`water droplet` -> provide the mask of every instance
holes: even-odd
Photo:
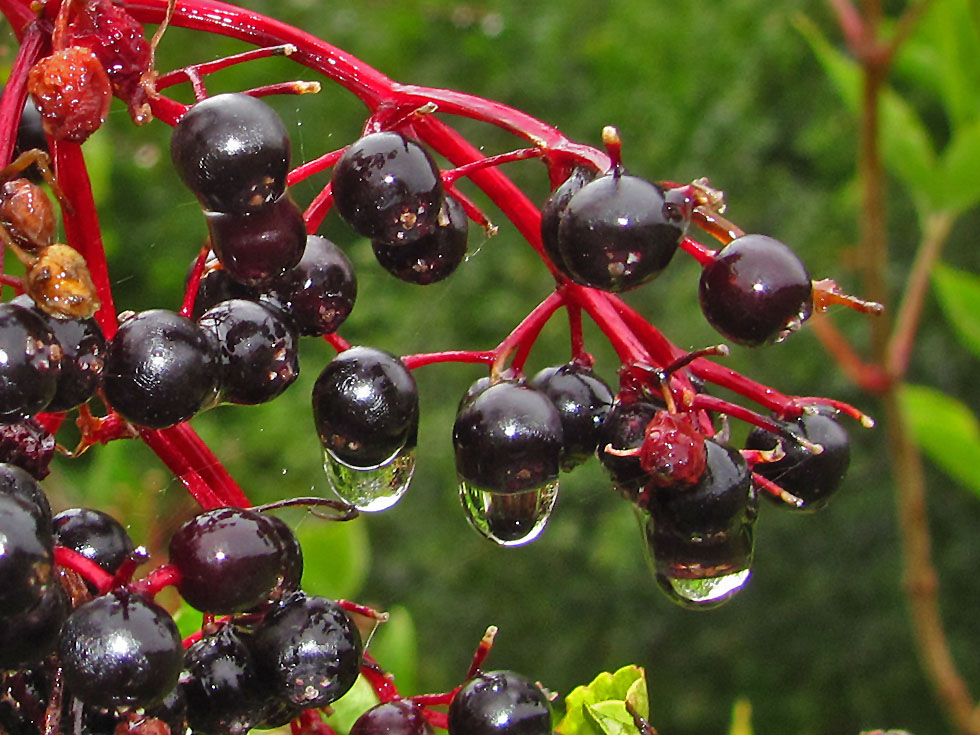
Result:
[[[324,451],[324,469],[331,487],[340,498],[364,512],[377,512],[385,510],[397,503],[408,488],[416,466],[415,447],[408,447],[402,449],[385,462],[379,465],[365,468],[355,467],[341,461],[328,450]]]
[[[550,516],[557,497],[559,481],[555,480],[538,488],[514,493],[501,493],[489,491],[472,485],[464,481],[460,482],[460,497],[469,522],[478,531],[487,538],[502,546],[510,547],[522,545],[531,542],[541,534]]]
[[[693,609],[710,609],[724,603],[744,587],[750,578],[754,544],[753,524],[749,521],[719,537],[705,540],[680,539],[668,530],[659,529],[652,521],[647,523],[647,533],[656,582],[674,603]]]

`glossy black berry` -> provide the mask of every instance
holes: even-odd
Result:
[[[45,409],[55,395],[60,369],[62,350],[53,333],[43,319],[28,309],[8,303],[0,304],[0,421],[14,421],[31,416]]]
[[[340,248],[322,236],[308,235],[305,250],[299,263],[271,285],[267,291],[268,298],[289,315],[300,334],[308,336],[321,336],[335,332],[351,313],[357,295],[357,283],[352,264]]]
[[[599,429],[605,417],[612,407],[614,396],[608,385],[589,368],[575,363],[546,368],[537,373],[530,381],[531,385],[545,394],[557,408],[561,419],[564,441],[562,469],[568,471],[588,459],[596,451]]]
[[[374,348],[357,346],[340,353],[323,369],[314,386],[312,399],[315,425],[323,447],[342,462],[354,467],[367,468],[384,464],[405,446],[414,445],[418,421],[418,390],[412,374],[398,358],[391,354]]]
[[[219,359],[217,347],[210,335],[189,319],[171,311],[157,309],[139,313],[123,322],[109,344],[103,383],[104,395],[110,406],[132,423],[153,428],[165,428],[189,419],[200,410],[213,404],[217,396],[219,372]]]
[[[271,600],[278,600],[299,589],[304,567],[304,563],[302,549],[298,539],[288,524],[277,516],[270,514],[264,514],[275,531],[279,545],[282,550],[282,575],[279,583],[270,595]]]
[[[258,302],[241,299],[233,299],[219,304],[206,311],[198,320],[198,324],[212,335],[219,348],[220,364],[220,399],[229,403],[253,405],[270,401],[287,389],[299,377],[298,337],[293,326],[282,312],[275,308]]]
[[[27,471],[20,467],[9,463],[0,463],[0,496],[13,496],[22,498],[38,510],[42,527],[49,527],[52,520],[52,514],[48,499],[45,493],[34,477]]]
[[[544,393],[524,384],[501,382],[489,387],[460,409],[454,423],[453,440],[457,473],[461,480],[479,489],[499,493],[514,493],[537,488],[557,480],[562,453],[563,439],[561,418],[555,406]]]
[[[364,136],[350,146],[335,166],[331,181],[335,204],[339,213],[356,232],[369,239],[392,243],[407,243],[429,234],[435,229],[442,202],[443,188],[438,169],[431,156],[419,143],[396,132],[377,132]]]
[[[127,559],[134,549],[134,545],[126,529],[114,518],[108,514],[98,510],[89,508],[72,508],[60,512],[54,516],[53,525],[55,542],[59,545],[73,550],[94,562],[109,573],[115,573],[123,562]]]
[[[186,602],[196,609],[209,613],[224,614],[246,610],[265,600],[284,576],[284,555],[277,531],[265,515],[241,508],[219,508],[201,513],[183,524],[171,539],[169,547],[170,561],[181,574],[177,589]]]
[[[450,705],[448,714],[450,735],[548,735],[552,732],[550,703],[541,688],[525,676],[511,671],[493,671],[481,674],[467,682],[455,695]]]
[[[250,651],[231,624],[223,626],[216,634],[203,636],[185,651],[183,669],[180,678],[180,688],[185,696],[187,724],[193,732],[205,735],[243,735],[261,720],[270,703],[271,696],[259,673]]]
[[[465,259],[467,249],[468,219],[462,206],[454,197],[446,196],[434,230],[429,234],[409,243],[390,243],[376,240],[372,242],[373,252],[380,265],[393,275],[401,280],[418,285],[426,285],[443,280],[453,273]]]
[[[70,604],[60,584],[55,582],[45,586],[42,596],[35,605],[22,613],[3,617],[0,623],[0,670],[20,669],[35,665],[55,649],[61,627],[70,610]]]
[[[44,592],[46,586],[52,581],[53,563],[53,542],[49,525],[46,521],[43,510],[37,505],[18,495],[10,494],[0,494],[0,580],[4,580],[0,588],[0,616],[21,614],[37,604]]]
[[[559,247],[558,233],[561,218],[571,198],[586,184],[592,181],[596,175],[594,170],[581,166],[575,168],[564,182],[553,191],[541,209],[541,224],[540,228],[543,246],[548,256],[559,271],[567,274],[567,268]]]
[[[699,296],[701,307],[707,321],[724,337],[747,346],[759,346],[781,340],[808,318],[812,310],[812,286],[809,274],[799,258],[783,243],[763,235],[746,235],[734,240],[719,251],[712,262],[705,266],[700,277]]]
[[[256,630],[251,645],[254,657],[271,689],[280,697],[302,708],[320,707],[330,704],[349,690],[358,676],[361,664],[362,644],[357,628],[338,604],[326,598],[295,592],[268,614]]]
[[[290,144],[284,125],[276,112],[263,101],[242,93],[214,95],[193,105],[175,127],[171,139],[171,155],[180,178],[198,197],[205,208],[218,212],[241,213],[256,209],[280,197],[285,189],[290,159]]]
[[[410,700],[397,700],[379,704],[364,712],[355,722],[350,731],[350,735],[433,735],[434,729],[425,718],[421,706]]]
[[[849,465],[850,455],[850,444],[847,432],[832,416],[821,414],[803,414],[798,420],[784,424],[787,431],[823,447],[823,452],[816,454],[790,439],[778,438],[773,434],[760,428],[752,429],[745,444],[748,449],[768,450],[775,448],[778,441],[786,455],[782,459],[769,463],[764,462],[753,465],[753,470],[804,501],[800,511],[813,511],[824,507],[840,485]],[[787,508],[797,508],[766,493],[762,494],[774,500],[777,505]]]
[[[608,291],[619,292],[635,288],[651,280],[664,270],[672,258],[685,231],[686,222],[676,215],[676,208],[668,205],[659,189],[643,179],[623,174],[613,173],[596,179],[582,187],[568,202],[560,218],[558,233],[559,250],[568,276],[578,283]]]
[[[617,450],[638,449],[643,443],[647,426],[660,408],[656,405],[644,400],[630,399],[616,401],[605,417],[598,431],[598,439],[596,452],[602,466],[611,477],[615,489],[629,499],[636,500],[641,490],[650,480],[649,474],[643,469],[639,456],[620,456],[606,451],[607,446]]]
[[[50,472],[49,466],[54,454],[56,442],[54,436],[48,432],[46,428],[33,418],[29,418],[10,423],[0,423],[0,461],[20,467],[32,475],[36,480],[43,480]]]
[[[229,276],[244,284],[255,286],[269,286],[299,262],[305,249],[307,234],[302,212],[287,193],[258,209],[245,213],[205,212],[213,250]]]
[[[120,589],[81,605],[72,612],[62,627],[59,644],[59,657],[66,685],[74,696],[87,704],[109,708],[129,707],[147,707],[160,703],[176,685],[182,662],[182,650],[180,636],[171,616],[160,606],[142,596]]]
[[[751,480],[751,473],[745,460],[738,451],[708,439],[705,443],[707,463],[702,477],[696,484],[657,489],[652,495],[649,508],[659,527],[686,539],[703,540],[722,535],[755,517],[757,512],[757,495]]]

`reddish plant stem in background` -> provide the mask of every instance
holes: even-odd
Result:
[[[427,365],[447,362],[460,363],[475,363],[492,365],[497,355],[496,351],[469,351],[460,350],[456,351],[445,351],[433,353],[421,353],[403,356],[401,360],[410,371]]]
[[[899,398],[921,311],[928,272],[945,238],[942,225],[929,221],[906,290],[908,295],[894,329],[888,319],[878,317],[871,324],[871,351],[875,367],[890,379],[882,394],[891,467],[896,486],[897,509],[904,568],[904,586],[920,660],[951,723],[961,735],[980,735],[980,712],[952,656],[942,620],[938,595],[938,576],[933,565],[926,507],[926,485],[922,459],[902,414]],[[891,42],[880,39],[883,17],[880,0],[863,0],[860,13],[848,0],[830,0],[849,46],[863,73],[858,161],[858,173],[861,189],[860,243],[865,265],[865,292],[871,301],[885,302],[887,294],[885,278],[889,267],[885,207],[885,180],[880,147],[880,98],[895,52],[927,5],[927,0],[908,6],[901,16]]]
[[[551,317],[564,303],[564,299],[560,291],[555,291],[530,312],[526,318],[505,338],[495,350],[497,357],[494,368],[496,373],[503,369],[505,361],[512,355],[511,367],[516,371],[523,372],[523,367],[529,354],[530,350],[544,326]]]

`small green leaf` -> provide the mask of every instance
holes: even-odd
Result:
[[[610,700],[590,705],[586,708],[587,715],[595,724],[603,735],[637,735],[637,728],[623,701]]]
[[[577,687],[565,698],[566,713],[555,729],[559,735],[620,735],[605,729],[617,727],[613,721],[619,721],[617,712],[621,710],[629,719],[630,735],[635,735],[637,731],[625,707],[628,700],[640,716],[649,718],[649,708],[644,669],[631,664],[613,673],[605,672],[598,675],[590,684]],[[607,703],[618,704],[619,708],[607,705]],[[599,704],[605,705],[596,710],[592,709]]]
[[[900,396],[903,413],[910,428],[915,442],[929,459],[955,480],[980,496],[980,463],[976,462],[980,454],[980,424],[968,407],[956,399],[930,387],[919,385],[905,385]]]
[[[953,327],[960,342],[980,358],[980,276],[940,263],[933,268],[933,283],[936,289],[937,296],[947,319]],[[980,160],[977,168],[980,170]]]
[[[364,583],[369,565],[370,552],[365,525],[360,519],[339,523],[330,523],[309,516],[294,529],[301,544],[306,560],[318,560],[315,565],[309,562],[304,565],[302,586],[307,592],[332,598],[355,598]]]

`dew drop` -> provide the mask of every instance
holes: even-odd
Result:
[[[383,464],[364,468],[352,466],[340,460],[327,449],[324,453],[324,469],[329,483],[337,496],[364,512],[377,512],[385,510],[396,504],[408,488],[416,466],[415,447],[404,447]]]
[[[461,501],[469,523],[484,536],[499,545],[507,547],[519,546],[535,540],[544,529],[553,509],[558,494],[558,481],[554,480],[538,488],[514,493],[501,493],[485,490],[461,480],[459,485]]]

